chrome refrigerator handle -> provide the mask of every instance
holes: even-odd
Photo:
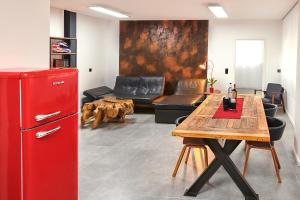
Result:
[[[48,131],[37,132],[36,134],[36,138],[39,139],[54,133],[61,129],[61,128],[59,125],[58,127]]]
[[[35,116],[35,120],[38,122],[44,120],[55,116],[61,113],[61,111],[59,111],[52,113],[48,114],[44,114],[38,115]]]

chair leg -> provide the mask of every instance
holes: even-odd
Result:
[[[190,152],[192,147],[188,147],[188,150],[185,161],[185,164],[187,164],[189,158]]]
[[[276,155],[274,147],[271,147],[270,151],[271,149],[271,151],[274,164],[276,173],[278,179],[278,183],[279,183],[283,182],[281,180],[279,169],[278,162],[276,158]]]
[[[208,166],[208,152],[206,147],[204,146],[203,145],[204,154],[205,164],[205,168],[209,167]]]
[[[281,167],[278,157],[277,153],[274,147],[273,146],[275,156],[278,166],[279,169],[281,169]]]
[[[178,169],[180,165],[186,149],[187,147],[185,144],[182,149],[179,157],[174,170],[172,176],[175,177],[177,173]]]
[[[286,113],[285,105],[285,101],[282,95],[281,98],[284,114],[285,113]]]
[[[247,172],[248,164],[249,156],[251,147],[249,146],[251,145],[246,144],[246,148],[245,161],[244,165],[243,176],[245,176]]]

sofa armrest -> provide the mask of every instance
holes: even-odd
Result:
[[[89,98],[93,100],[97,100],[101,98],[103,95],[112,93],[113,91],[112,89],[106,86],[102,86],[100,87],[87,90],[86,90],[82,93]]]

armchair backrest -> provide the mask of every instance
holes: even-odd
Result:
[[[271,141],[275,141],[280,140],[282,136],[286,126],[286,122],[281,120],[277,118],[270,117],[266,117],[269,130],[270,138]]]
[[[114,89],[114,93],[118,95],[136,95],[140,81],[140,78],[138,77],[132,77],[122,76],[118,76],[117,75]]]
[[[275,103],[280,103],[281,101],[281,95],[283,94],[284,90],[284,88],[280,85],[282,84],[272,83],[268,83],[266,92],[265,97],[266,98],[272,99],[272,98],[274,94]]]
[[[180,95],[198,94],[204,94],[204,93],[206,90],[206,84],[207,80],[205,79],[183,79],[185,80],[180,80],[178,81],[176,89],[175,94]]]
[[[165,86],[165,78],[161,76],[137,77],[121,76],[117,76],[115,85],[114,89],[114,93],[117,95],[126,95],[130,96],[141,95],[163,95]]]
[[[144,76],[140,77],[140,83],[137,92],[138,95],[163,95],[165,86],[165,78],[161,76],[153,76],[145,77],[147,76]]]

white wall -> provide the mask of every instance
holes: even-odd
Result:
[[[77,65],[79,72],[79,95],[81,99],[84,90],[105,85],[113,88],[115,82],[115,78],[119,73],[119,21],[115,20],[102,19],[81,14],[77,14]],[[51,8],[50,32],[51,36],[63,36],[63,10],[55,8]],[[92,68],[92,72],[89,72],[89,68]]]
[[[9,0],[1,2],[0,11],[0,25],[1,29],[0,46],[0,68],[14,68],[18,67],[27,68],[49,68],[49,22],[50,4],[50,0],[28,0],[24,1],[16,0]]]
[[[295,125],[296,97],[296,87],[297,83],[296,79],[297,69],[297,65],[298,37],[298,27],[299,19],[298,21],[299,6],[296,6],[282,22],[282,78],[282,82],[283,86],[287,89],[287,100],[286,104],[287,112],[293,124]]]
[[[300,121],[298,120],[300,116],[300,61],[300,30],[299,32],[300,24],[300,7],[299,2],[282,22],[282,67],[283,71],[282,76],[282,83],[287,90],[287,112],[291,121],[292,121],[295,130],[294,141],[294,151],[297,161],[297,162],[300,167]]]
[[[64,37],[64,10],[56,8],[51,7],[50,12],[50,36],[55,37]]]
[[[92,17],[79,14],[77,16],[77,34],[78,56],[77,54],[78,63],[77,63],[79,71],[79,88],[81,92],[88,89],[105,85],[113,87],[115,82],[115,78],[119,73],[119,21],[104,20],[97,18]],[[89,68],[92,68],[93,72],[89,72]]]
[[[215,66],[214,71],[214,75],[218,82],[215,88],[225,91],[228,86],[229,82],[235,82],[235,76],[234,72],[235,64],[235,42],[239,39],[261,39],[265,41],[265,62],[263,72],[263,89],[268,82],[276,82],[281,83],[280,74],[276,72],[280,65],[281,43],[281,21],[256,21],[234,20],[213,20],[209,22],[208,58],[213,61]],[[229,68],[229,74],[225,75],[225,68]]]

